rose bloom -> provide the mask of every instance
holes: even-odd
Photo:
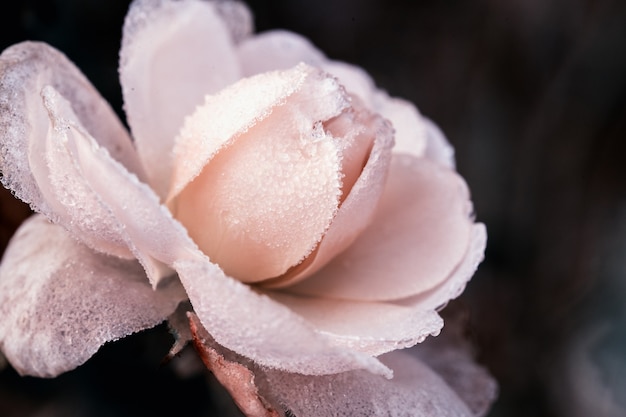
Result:
[[[43,43],[25,42],[6,49],[0,57],[0,123],[2,142],[0,160],[3,184],[38,212],[20,228],[7,249],[0,270],[0,350],[20,374],[51,377],[83,364],[103,344],[168,320],[183,335],[178,304],[189,299],[202,340],[200,352],[226,356],[227,371],[242,366],[272,388],[263,394],[274,413],[290,411],[296,415],[479,415],[493,397],[493,383],[464,351],[449,345],[440,352],[452,352],[444,380],[428,367],[439,369],[433,356],[399,352],[439,333],[444,323],[436,311],[461,292],[482,258],[486,239],[485,226],[475,223],[466,183],[454,170],[453,151],[437,127],[408,103],[378,90],[364,70],[329,60],[303,37],[278,30],[253,36],[250,13],[241,3],[192,0],[136,0],[131,6],[125,22],[120,60],[120,76],[130,134],[84,76],[64,55]],[[256,391],[226,372],[222,380],[234,396]]]

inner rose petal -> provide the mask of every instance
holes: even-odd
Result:
[[[177,217],[187,227],[191,236],[203,251],[229,275],[245,282],[258,282],[281,275],[304,259],[314,250],[328,228],[337,211],[342,193],[343,162],[342,151],[351,141],[343,143],[324,128],[324,122],[331,120],[347,107],[348,99],[344,90],[328,75],[308,67],[298,66],[292,71],[307,71],[307,79],[299,90],[271,109],[271,114],[239,134],[235,139],[226,143],[208,162],[200,174],[177,195],[170,206]],[[235,98],[241,103],[246,103],[245,94]],[[362,165],[362,155],[357,157],[357,165]]]

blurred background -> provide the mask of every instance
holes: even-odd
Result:
[[[356,63],[367,70],[382,89],[416,103],[421,112],[437,122],[456,149],[458,169],[470,185],[478,220],[488,224],[489,242],[485,260],[463,296],[453,304],[469,313],[469,333],[479,360],[500,383],[500,395],[488,416],[626,416],[626,61],[626,3],[620,0],[316,0],[250,0],[258,31],[282,27],[305,35],[331,58]],[[220,415],[221,395],[206,396],[206,378],[197,375],[178,382],[170,368],[153,369],[169,348],[169,336],[163,327],[105,347],[82,368],[54,380],[20,378],[8,367],[0,372],[0,416],[112,415]],[[4,5],[0,17],[0,49],[26,39],[44,40],[69,55],[121,115],[121,92],[116,73],[122,22],[129,2],[118,0],[25,0]],[[0,241],[2,247],[29,211],[2,189]]]

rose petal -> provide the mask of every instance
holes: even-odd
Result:
[[[116,115],[83,75],[65,56],[46,44],[33,42],[24,42],[6,49],[0,56],[0,130],[2,134],[2,141],[0,153],[0,167],[3,185],[11,190],[21,199],[28,203],[36,210],[52,217],[52,210],[48,205],[35,177],[43,178],[47,177],[46,163],[42,160],[44,143],[48,127],[48,115],[41,101],[40,92],[44,85],[52,85],[72,101],[72,108],[83,126],[93,135],[98,138],[100,145],[128,169],[142,177],[141,167],[128,135]]]
[[[203,161],[206,154],[209,158],[200,175],[182,190],[171,206],[175,217],[185,225],[200,248],[229,275],[245,282],[256,282],[278,276],[303,260],[316,247],[337,211],[341,190],[342,165],[340,151],[343,143],[324,131],[322,123],[333,118],[348,106],[349,100],[335,79],[320,71],[302,64],[288,71],[261,74],[236,84],[214,99],[210,98],[186,123],[181,139],[187,152],[177,152],[182,163],[185,155],[200,154],[198,160]]]
[[[349,249],[337,257],[321,271],[290,288],[290,292],[358,300],[388,300],[404,298],[429,290],[447,279],[463,259],[468,247],[473,222],[471,218],[472,209],[466,184],[457,174],[426,159],[419,159],[404,155],[394,155],[386,187],[378,210],[371,224]]]
[[[94,238],[109,239],[124,242],[142,264],[154,286],[169,272],[162,269],[163,264],[171,265],[175,259],[184,258],[196,248],[183,227],[173,219],[169,211],[159,203],[158,198],[150,188],[141,182],[116,161],[82,128],[71,109],[69,103],[51,87],[46,87],[42,94],[51,122],[46,145],[46,153],[51,191],[48,201],[54,202],[62,225],[78,238],[90,246]]]
[[[246,77],[265,72],[290,68],[300,63],[318,67],[326,61],[325,55],[313,46],[308,39],[294,33],[282,30],[275,30],[262,33],[244,40],[238,47],[237,52],[243,73]]]
[[[192,261],[178,261],[174,265],[185,288],[196,313],[204,326],[220,345],[224,346],[252,360],[261,366],[310,375],[321,375],[355,369],[366,369],[373,373],[390,376],[389,370],[375,359],[367,355],[332,345],[327,337],[318,333],[306,322],[288,308],[263,295],[256,293],[248,286],[225,276],[218,267],[207,260],[200,258]]]
[[[425,152],[425,156],[430,159],[439,163],[443,166],[451,169],[455,169],[455,152],[453,146],[448,141],[443,133],[437,125],[428,118],[423,118],[426,128],[426,136],[427,142]]]
[[[186,296],[179,284],[171,282],[155,291],[150,288],[139,263],[95,253],[72,238],[60,227],[49,223],[41,216],[34,216],[21,227],[12,240],[4,256],[0,272],[0,347],[15,369],[21,374],[45,377],[52,377],[81,365],[105,343],[156,325],[166,318]]]
[[[394,153],[403,153],[417,157],[422,157],[426,152],[428,141],[428,130],[427,119],[424,118],[413,104],[405,100],[397,98],[389,97],[386,93],[378,91],[375,95],[373,107],[385,117],[390,120],[396,132],[396,144],[394,148]]]
[[[352,177],[357,177],[355,183],[348,188],[349,192],[315,252],[310,255],[308,259],[279,278],[263,283],[265,288],[284,288],[302,280],[319,270],[338,254],[350,246],[359,235],[370,223],[377,207],[383,191],[391,158],[391,149],[393,145],[393,131],[387,122],[381,118],[363,110],[358,110],[354,120],[348,122],[352,125],[364,128],[360,135],[373,136],[373,145],[364,166],[360,158],[351,163],[357,165],[351,169],[356,173],[346,174],[346,161],[352,158],[344,156],[344,189],[347,183],[353,182]]]
[[[174,199],[194,178],[198,176],[204,167],[217,153],[251,128],[271,115],[274,108],[285,103],[288,98],[303,89],[304,83],[314,82],[318,76],[312,68],[302,65],[287,71],[266,73],[253,77],[243,79],[214,95],[207,95],[203,105],[197,108],[195,112],[187,118],[176,139],[174,149],[175,163],[168,201]],[[348,102],[340,96],[341,100],[332,102],[325,100],[322,104],[330,104],[332,113],[339,112]],[[330,95],[337,98],[337,91],[330,90]]]
[[[363,371],[353,371],[330,375],[312,376],[285,372],[273,369],[263,368],[243,357],[217,344],[198,323],[191,321],[197,326],[201,337],[196,345],[201,354],[207,354],[219,358],[219,365],[236,370],[235,374],[223,375],[225,382],[231,384],[237,383],[238,376],[242,374],[249,376],[244,382],[245,389],[242,393],[253,394],[254,403],[262,405],[280,405],[286,415],[305,416],[338,415],[345,416],[456,416],[472,416],[463,401],[435,373],[417,359],[407,354],[397,352],[381,356],[382,360],[394,368],[394,376],[391,380]],[[242,389],[241,384],[234,389],[241,394]],[[261,412],[267,408],[262,406]]]
[[[367,72],[357,66],[338,61],[331,61],[327,60],[321,64],[321,68],[338,78],[339,82],[351,93],[359,97],[365,104],[368,108],[374,111],[379,111],[374,106],[373,100],[374,94],[377,90],[374,82]]]
[[[427,291],[417,295],[400,300],[394,302],[399,305],[418,307],[422,309],[439,309],[449,301],[459,296],[463,291],[467,283],[471,278],[483,259],[487,238],[486,229],[484,224],[478,223],[472,225],[468,247],[463,259],[447,279],[435,287]]]
[[[275,371],[265,371],[265,377],[276,399],[297,416],[323,415],[358,416],[408,416],[451,417],[472,416],[466,405],[444,381],[425,365],[403,352],[397,351],[382,356],[380,359],[394,371],[394,378],[389,380],[363,371],[355,371],[314,377]]]
[[[417,307],[396,305],[391,303],[336,300],[318,297],[297,296],[279,292],[270,291],[266,294],[305,319],[319,332],[329,337],[333,344],[353,350],[376,356],[397,349],[409,347],[421,342],[429,335],[437,335],[443,326],[443,322],[434,309],[427,310]]]
[[[140,157],[147,171],[150,183],[161,197],[165,197],[168,190],[172,166],[172,155],[173,143],[186,115],[191,114],[197,105],[201,104],[205,95],[216,92],[240,78],[239,66],[233,49],[234,45],[228,27],[215,10],[213,3],[194,0],[173,1],[169,0],[136,0],[131,6],[124,25],[122,48],[120,54],[120,75],[126,112]]]
[[[245,4],[237,0],[221,1],[213,1],[210,2],[230,32],[232,40],[237,44],[238,44],[252,34],[254,30],[253,23],[253,14]]]

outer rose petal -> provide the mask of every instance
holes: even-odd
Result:
[[[253,407],[259,416],[273,415],[274,410],[281,408],[289,415],[302,416],[407,416],[432,417],[473,416],[466,405],[446,383],[415,357],[402,352],[395,352],[381,356],[382,360],[394,370],[394,378],[389,380],[363,371],[353,371],[330,375],[312,376],[285,372],[264,368],[217,344],[200,324],[194,316],[190,315],[196,348],[209,367],[229,390],[236,401],[245,407]],[[245,376],[245,382],[240,381]]]
[[[394,350],[409,347],[421,342],[429,335],[437,335],[443,326],[443,321],[434,309],[426,309],[380,302],[364,302],[332,299],[317,297],[294,296],[279,292],[267,291],[269,296],[301,316],[314,326],[317,331],[326,336],[336,345],[375,356]]]
[[[346,346],[352,349],[374,355],[378,355],[396,349],[409,347],[422,342],[428,335],[436,335],[444,323],[435,311],[460,294],[482,260],[486,242],[485,226],[481,224],[473,225],[468,249],[461,262],[450,276],[442,283],[431,290],[416,296],[392,302],[364,302],[289,295],[277,292],[268,292],[269,296],[276,299],[313,324],[317,330],[327,336],[338,346]]]
[[[406,353],[398,351],[381,356],[381,361],[394,370],[394,378],[389,380],[363,371],[355,371],[314,377],[273,371],[266,372],[267,383],[277,400],[299,417],[310,416],[338,415],[349,417],[371,416],[454,417],[469,417],[473,415],[466,405],[448,385],[429,368]]]
[[[46,143],[46,159],[48,164],[51,193],[48,201],[54,201],[59,210],[63,210],[66,216],[61,218],[61,224],[75,236],[89,244],[89,232],[125,242],[144,267],[154,287],[169,272],[163,270],[162,264],[171,264],[177,259],[183,259],[196,250],[196,246],[188,237],[184,228],[173,219],[169,211],[159,203],[158,198],[151,189],[141,182],[116,161],[111,158],[80,125],[66,100],[51,87],[45,87],[43,94],[44,102],[50,116],[51,122]]]
[[[304,63],[311,66],[320,67],[327,60],[324,54],[312,45],[309,40],[297,34],[282,30],[275,30],[259,34],[244,40],[238,47],[237,52],[243,73],[243,76],[247,77],[265,72],[290,68],[300,63]]]
[[[395,155],[392,161],[387,184],[377,213],[369,226],[353,245],[316,274],[290,288],[290,292],[328,297],[362,300],[388,300],[399,299],[422,293],[445,281],[462,261],[469,245],[473,221],[471,217],[472,209],[466,184],[455,172],[445,169],[426,159],[419,159],[404,155]]]
[[[366,369],[376,374],[391,376],[389,370],[376,359],[364,354],[332,345],[330,338],[319,333],[307,322],[288,308],[263,295],[256,293],[249,286],[229,278],[214,264],[200,255],[195,260],[175,262],[174,266],[194,308],[203,325],[219,344],[230,349],[262,366],[309,375],[321,375],[355,369]]]
[[[144,271],[138,263],[95,253],[75,240],[61,227],[48,223],[42,216],[36,215],[25,222],[13,238],[5,253],[0,271],[0,348],[17,371],[21,374],[45,377],[52,377],[81,365],[105,343],[158,324],[174,311],[180,301],[186,298],[184,290],[174,280],[155,291],[146,283]]]
[[[64,55],[45,44],[26,42],[6,49],[0,57],[0,125],[2,133],[2,150],[0,154],[0,166],[3,184],[36,210],[58,222],[71,216],[58,200],[63,197],[52,195],[50,174],[47,159],[46,138],[50,124],[49,118],[40,96],[41,89],[46,85],[53,85],[73,100],[71,107],[86,130],[99,136],[100,144],[129,169],[142,176],[140,166],[128,135],[111,109],[84,77]],[[125,244],[110,234],[110,223],[97,225],[80,222],[75,226],[84,230],[83,237],[89,245],[103,252],[125,257],[131,257]]]
[[[205,95],[218,91],[240,78],[239,65],[235,56],[233,41],[227,25],[220,17],[213,3],[194,0],[173,1],[169,0],[137,0],[132,4],[125,21],[122,48],[120,54],[120,75],[126,111],[136,145],[152,186],[163,199],[168,191],[172,165],[172,152],[174,139],[183,123],[185,116],[191,114],[197,105],[201,104]]]

